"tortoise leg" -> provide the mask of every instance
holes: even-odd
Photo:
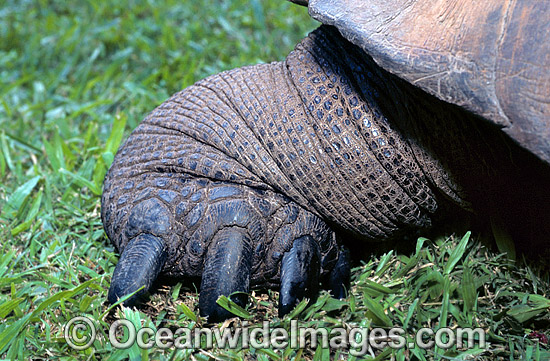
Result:
[[[108,301],[113,305],[119,298],[136,291],[142,287],[144,288],[138,292],[124,302],[125,306],[131,307],[148,291],[160,272],[166,260],[166,253],[163,240],[156,236],[149,234],[140,234],[130,241],[125,248],[114,271],[108,295]]]
[[[282,317],[293,309],[299,301],[305,297],[314,298],[317,296],[319,284],[320,264],[320,256],[319,249],[314,240],[311,236],[302,236],[294,241],[291,249],[283,255],[281,266],[281,282],[279,300],[279,316]]]
[[[223,228],[215,234],[206,256],[202,277],[199,301],[199,308],[202,316],[208,316],[208,322],[220,322],[232,316],[230,312],[219,306],[216,302],[219,296],[223,295],[229,297],[232,293],[241,292],[231,297],[232,301],[243,307],[246,305],[250,282],[250,272],[252,259],[251,244],[246,229],[237,227]]]

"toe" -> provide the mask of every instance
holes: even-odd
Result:
[[[124,305],[129,306],[135,305],[142,295],[148,292],[161,270],[166,260],[166,253],[163,240],[159,237],[148,234],[140,234],[130,241],[126,246],[115,269],[112,279],[108,295],[108,301],[112,304],[116,302],[122,297],[143,288],[124,302]]]
[[[206,257],[202,277],[199,301],[199,308],[202,316],[208,316],[208,322],[219,322],[233,316],[230,312],[215,303],[221,295],[228,296],[236,292],[240,293],[231,297],[232,301],[243,307],[246,305],[250,281],[250,271],[252,260],[251,243],[245,229],[237,227],[228,227],[220,230],[214,237]]]
[[[328,282],[328,287],[333,297],[340,299],[346,298],[346,291],[349,287],[350,281],[350,254],[347,248],[342,247],[339,252],[337,261],[329,275]]]
[[[293,309],[298,302],[305,297],[314,298],[317,296],[319,285],[320,263],[320,256],[318,248],[314,240],[311,236],[304,236],[295,240],[291,249],[283,255],[281,266],[281,281],[279,301],[279,316],[282,317]]]

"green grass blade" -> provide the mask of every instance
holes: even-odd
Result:
[[[475,282],[473,276],[472,271],[468,265],[465,265],[462,276],[462,280],[460,289],[461,291],[462,297],[464,301],[464,305],[465,311],[469,313],[473,310],[476,303],[477,296]]]
[[[295,319],[307,306],[309,301],[308,299],[303,299],[289,314],[284,317],[290,320]]]
[[[101,194],[101,188],[100,188],[90,181],[77,174],[71,172],[65,169],[62,168],[58,170],[62,174],[64,174],[70,176],[75,182],[78,186],[87,188],[95,195],[100,196]]]
[[[24,298],[16,298],[18,299],[13,299],[6,302],[0,305],[0,318],[4,318],[10,313],[23,301],[24,301]]]
[[[27,314],[22,318],[18,320],[3,330],[0,334],[0,354],[6,351],[6,350],[16,338],[20,333],[27,325],[32,314]]]
[[[36,186],[41,178],[40,176],[35,176],[17,188],[14,192],[8,199],[5,207],[3,211],[4,215],[9,219],[13,218],[17,212],[19,212],[21,206],[25,200],[29,196]]]
[[[471,235],[469,230],[463,237],[459,243],[456,248],[454,248],[450,255],[445,268],[445,274],[450,274],[456,265],[460,260],[464,254],[467,245]]]
[[[190,310],[188,306],[183,303],[179,305],[178,306],[178,307],[185,316],[189,319],[195,322],[197,322],[198,319],[196,314]]]
[[[496,216],[491,216],[490,219],[492,232],[496,243],[498,248],[501,253],[505,253],[510,260],[515,260],[517,256],[516,253],[515,244],[510,234],[507,230],[505,225],[501,219]]]
[[[115,154],[119,146],[122,139],[127,119],[126,115],[124,113],[120,113],[115,116],[112,129],[109,137],[107,140],[105,147],[105,152],[112,153],[110,154]],[[110,166],[110,163],[107,163],[107,166]]]
[[[243,308],[232,301],[227,297],[223,295],[221,295],[216,301],[218,305],[219,305],[228,311],[237,316],[246,319],[251,319],[253,316],[247,311]]]
[[[364,301],[365,305],[370,313],[375,318],[374,321],[380,326],[391,327],[392,323],[390,319],[386,314],[384,308],[380,304],[376,302],[368,295],[364,294]]]
[[[16,172],[16,170],[13,162],[10,153],[6,138],[6,134],[3,130],[0,134],[0,146],[2,150],[3,159],[4,158],[9,170],[13,172]]]

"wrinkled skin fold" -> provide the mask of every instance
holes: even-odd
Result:
[[[506,153],[509,144],[496,136],[487,136],[486,125],[459,109],[440,102],[383,71],[363,52],[347,42],[332,27],[322,26],[301,42],[285,61],[240,68],[209,77],[174,95],[145,118],[119,150],[105,180],[102,201],[102,217],[107,235],[122,255],[114,274],[108,299],[112,302],[144,285],[146,289],[125,302],[133,305],[159,274],[184,278],[201,277],[200,311],[213,322],[230,316],[215,303],[218,296],[241,292],[233,299],[242,306],[251,287],[271,287],[281,290],[279,313],[284,316],[303,297],[315,298],[320,282],[338,297],[343,297],[349,281],[349,255],[338,240],[348,237],[369,241],[391,239],[409,231],[429,227],[440,215],[456,207],[467,209],[483,207],[485,195],[503,187],[498,181],[485,181],[501,172],[508,172],[507,164],[500,155]],[[142,246],[146,240],[152,240],[151,247]],[[458,146],[449,148],[450,139]]]

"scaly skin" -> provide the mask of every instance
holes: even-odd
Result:
[[[349,273],[347,257],[339,247],[335,233],[350,234],[357,238],[379,241],[430,225],[440,212],[453,204],[469,209],[471,200],[487,190],[482,180],[488,173],[487,163],[493,160],[493,145],[482,139],[478,123],[457,108],[446,106],[381,70],[363,53],[342,39],[334,29],[323,26],[301,42],[285,61],[240,68],[209,77],[176,94],[156,109],[136,128],[117,154],[105,181],[102,202],[102,215],[107,235],[122,254],[109,297],[111,302],[142,285],[148,289],[158,273],[178,277],[202,277],[200,311],[215,320],[228,316],[214,306],[217,295],[248,290],[250,286],[281,287],[281,314],[287,312],[298,299],[316,294],[317,277],[327,278],[332,291],[341,296]],[[469,147],[449,149],[449,139],[468,141]],[[132,242],[139,244],[133,253],[127,250]],[[135,276],[140,267],[146,270],[143,275]],[[337,269],[329,275],[338,261]]]

